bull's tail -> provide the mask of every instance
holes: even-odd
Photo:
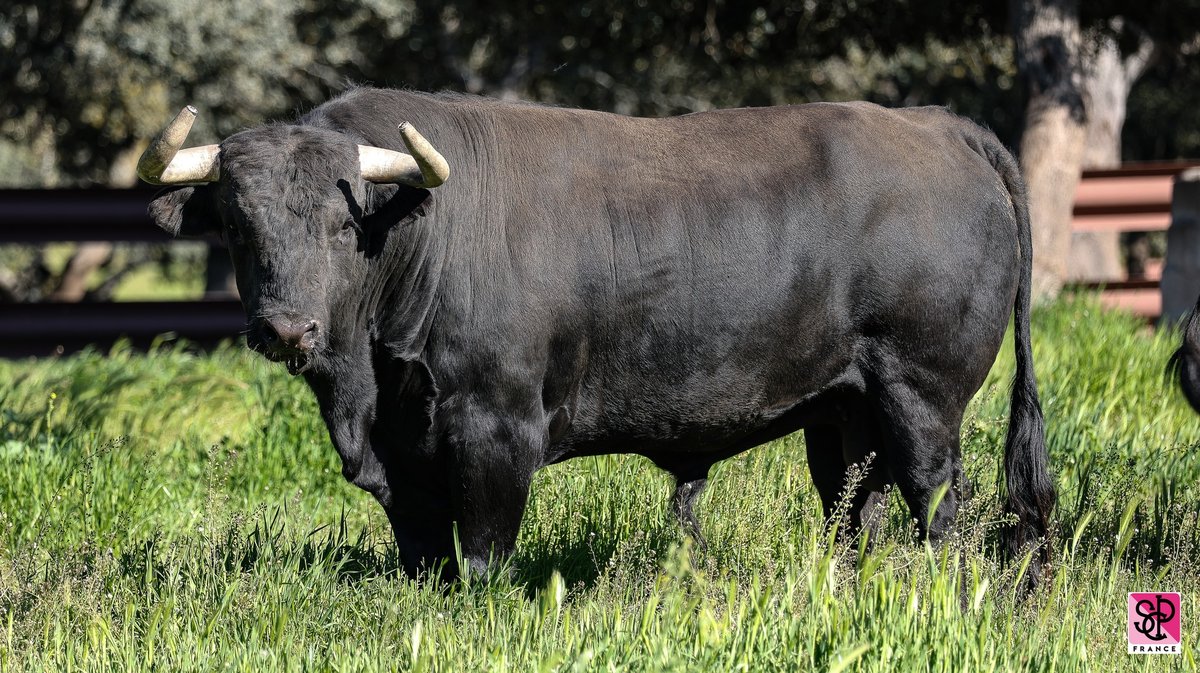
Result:
[[[1170,359],[1168,367],[1168,374],[1178,376],[1180,386],[1186,398],[1195,411],[1200,412],[1200,299],[1187,319],[1183,332],[1183,338],[1181,346],[1175,352]]]
[[[1044,427],[1033,363],[1030,332],[1032,253],[1031,227],[1025,186],[1014,157],[997,144],[989,154],[1009,193],[1017,223],[1020,259],[1020,277],[1014,311],[1014,333],[1016,370],[1011,395],[1010,420],[1005,447],[1005,466],[1007,489],[1006,512],[1016,516],[1016,523],[1007,531],[1006,544],[1010,558],[1017,558],[1033,545],[1038,545],[1028,570],[1028,579],[1033,583],[1039,579],[1050,560],[1049,521],[1056,497],[1054,484],[1048,468],[1048,454],[1045,444]]]

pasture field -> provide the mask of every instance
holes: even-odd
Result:
[[[368,495],[346,484],[314,403],[301,381],[236,346],[199,356],[169,345],[142,356],[122,349],[55,360],[0,362],[0,670],[269,670],[564,671],[606,670],[1037,671],[1196,670],[1200,618],[1200,423],[1162,373],[1177,336],[1148,333],[1134,317],[1100,312],[1090,300],[1064,300],[1035,312],[1033,339],[1058,493],[1055,579],[1027,600],[1016,599],[1021,564],[1001,565],[994,548],[1001,515],[997,491],[1013,356],[1008,342],[962,428],[967,471],[977,487],[952,540],[937,548],[911,543],[912,523],[897,494],[891,495],[885,528],[874,548],[830,543],[805,463],[801,435],[785,438],[718,465],[698,509],[709,547],[695,550],[667,511],[672,481],[642,458],[625,456],[578,460],[542,470],[534,485],[516,556],[505,571],[442,589],[401,578],[383,514]],[[1125,654],[1125,593],[1139,590],[1184,591],[1184,653],[1174,657]]]

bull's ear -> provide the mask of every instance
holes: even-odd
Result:
[[[368,258],[375,257],[384,250],[389,236],[395,230],[413,222],[418,218],[425,216],[425,208],[431,201],[430,192],[425,189],[378,184],[372,186],[367,199],[368,207],[363,219],[364,228],[368,236],[365,251]]]
[[[425,207],[433,201],[430,190],[392,185],[376,184],[368,193],[365,216],[370,229],[377,230],[385,230],[404,222],[414,220],[425,215]]]
[[[148,211],[155,224],[174,237],[185,238],[200,238],[219,231],[219,224],[215,210],[212,205],[212,194],[206,186],[179,186],[165,189],[156,194],[149,206]]]

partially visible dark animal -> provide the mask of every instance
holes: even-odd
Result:
[[[686,528],[700,535],[693,508],[714,462],[803,428],[811,472],[828,516],[845,495],[851,528],[860,526],[887,483],[896,483],[924,534],[936,540],[950,527],[961,498],[960,426],[965,408],[994,362],[1011,312],[1015,311],[1016,375],[1005,455],[1012,553],[1045,538],[1055,493],[1049,473],[1029,337],[1031,248],[1025,191],[1015,162],[992,134],[939,108],[889,110],[863,103],[725,110],[657,120],[457,96],[358,88],[287,124],[266,125],[231,136],[217,146],[181,149],[195,111],[187,109],[148,150],[140,168],[147,181],[181,185],[158,194],[149,209],[160,227],[178,236],[220,232],[229,244],[249,322],[248,345],[303,375],[316,396],[347,479],[373,494],[389,517],[406,569],[413,575],[448,561],[453,576],[455,530],[465,559],[476,569],[512,551],[535,470],[570,457],[620,452],[640,453],[677,478],[674,507]],[[854,493],[844,493],[848,467],[877,456]],[[1045,544],[1034,557],[1033,577],[1049,554]],[[927,517],[944,484],[951,488]]]
[[[1170,358],[1168,372],[1178,376],[1180,387],[1185,397],[1194,410],[1200,413],[1200,299],[1187,318],[1184,325],[1181,345]]]

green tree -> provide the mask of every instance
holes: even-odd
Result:
[[[239,129],[322,100],[341,85],[342,67],[364,54],[342,46],[354,43],[344,36],[385,18],[393,36],[406,27],[404,11],[390,11],[391,4],[369,0],[342,4],[336,21],[325,16],[323,35],[306,34],[299,26],[315,17],[310,3],[303,0],[266,0],[261,2],[215,3],[198,0],[41,1],[11,3],[0,16],[0,48],[8,54],[0,63],[0,132],[13,148],[34,147],[34,153],[8,150],[5,173],[17,181],[27,182],[36,175],[43,186],[81,184],[123,187],[136,184],[134,166],[147,141],[184,102],[201,108],[203,120],[196,128],[195,140],[211,142]],[[112,243],[81,244],[60,273],[50,273],[44,254],[18,252],[25,268],[41,271],[0,275],[8,296],[73,301],[88,296],[88,280],[94,270],[107,265],[118,275],[162,256],[146,246],[129,247],[117,258]],[[101,296],[114,285],[107,283],[99,287]],[[40,156],[36,166],[26,163]]]

